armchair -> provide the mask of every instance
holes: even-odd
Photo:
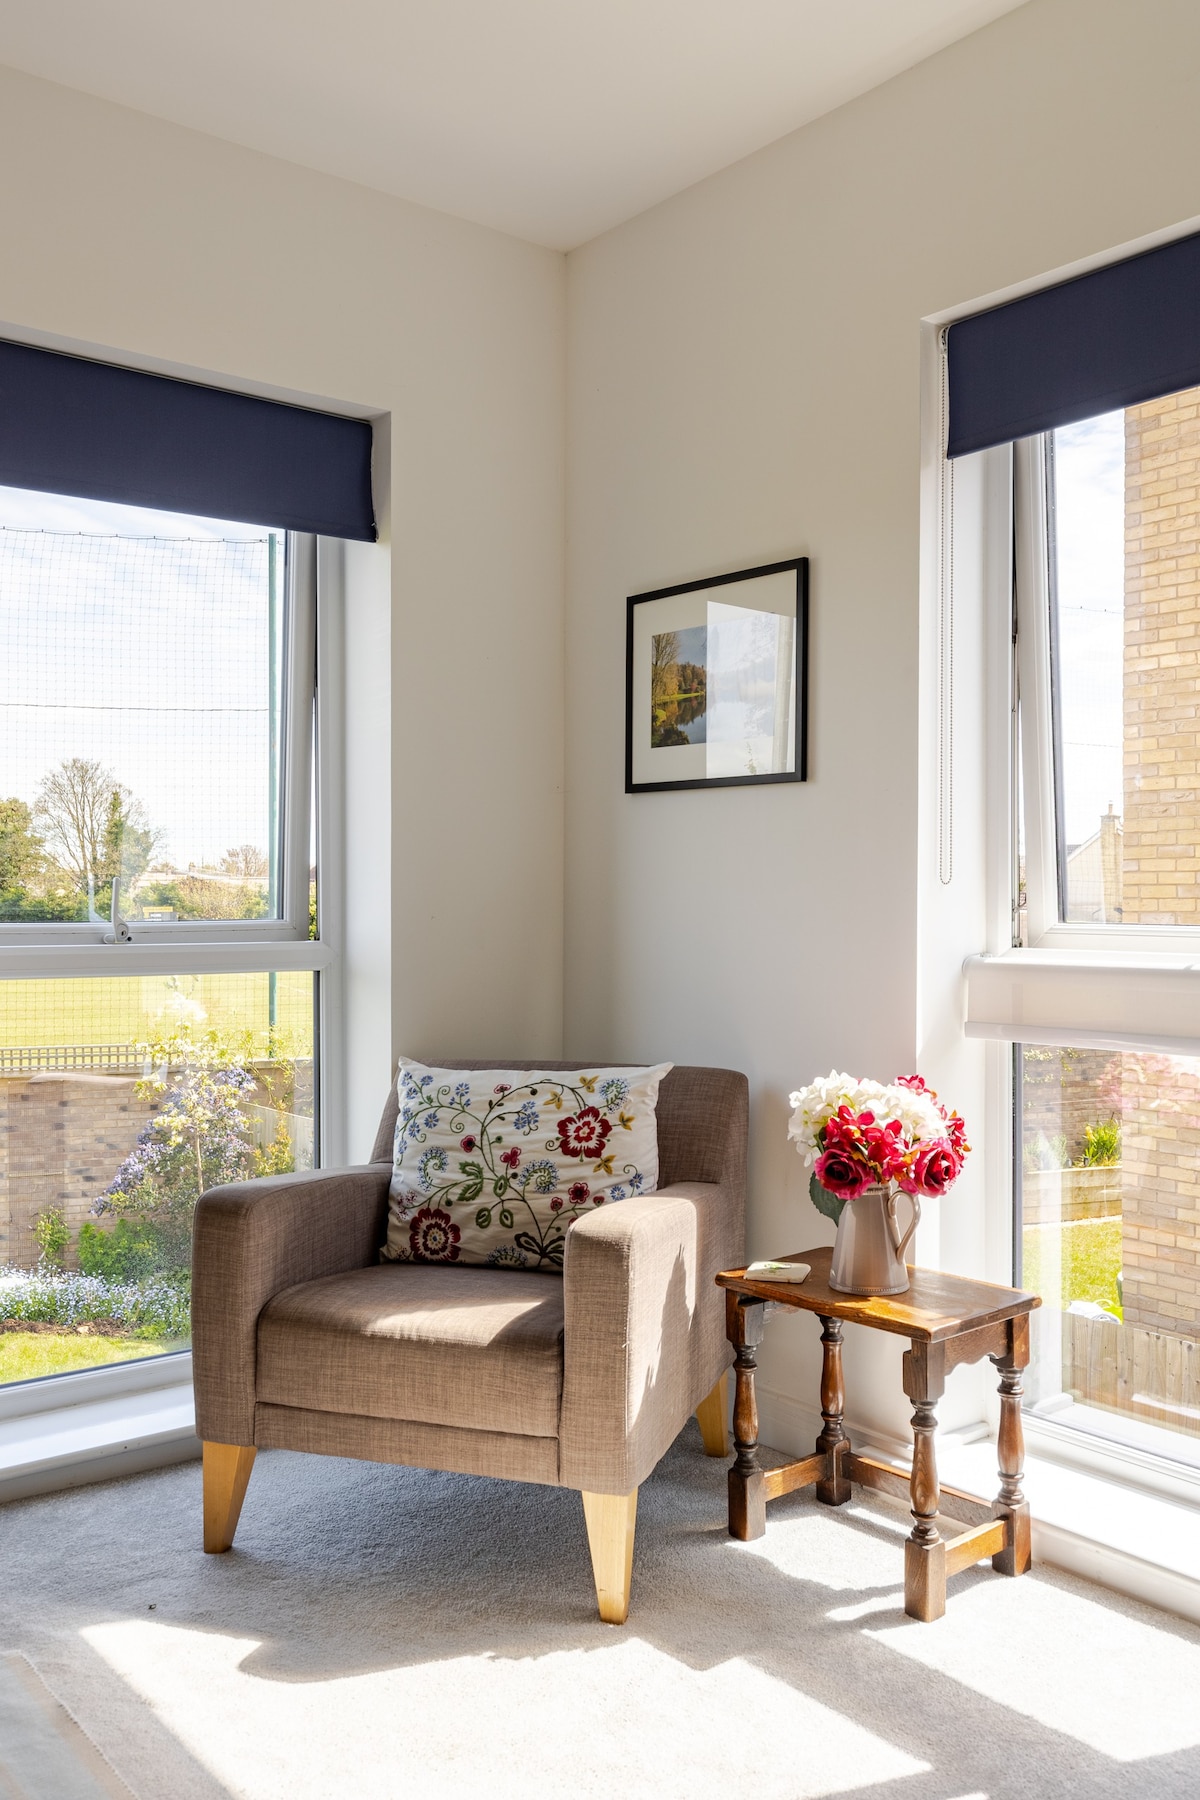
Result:
[[[628,1610],[637,1491],[694,1410],[710,1456],[728,1455],[727,1345],[717,1271],[743,1263],[747,1117],[747,1079],[729,1070],[677,1066],[662,1081],[657,1105],[660,1189],[601,1209],[572,1225],[562,1274],[377,1261],[386,1226],[396,1094],[386,1104],[369,1165],[263,1178],[210,1190],[196,1207],[193,1270],[193,1358],[197,1430],[203,1442],[204,1549],[219,1553],[231,1547],[257,1447],[276,1447],[570,1487],[581,1491],[601,1619],[623,1624]],[[505,1064],[551,1071],[581,1066],[562,1062]]]

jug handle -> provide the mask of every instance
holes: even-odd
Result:
[[[898,1259],[903,1262],[905,1252],[914,1234],[920,1219],[921,1213],[919,1198],[914,1194],[904,1194],[911,1204],[913,1215],[909,1227],[901,1238],[896,1217],[896,1204],[901,1190],[889,1194],[887,1202],[887,1212],[890,1232]]]

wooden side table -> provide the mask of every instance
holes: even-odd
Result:
[[[837,1507],[849,1500],[853,1482],[910,1499],[914,1526],[905,1546],[905,1612],[927,1622],[945,1612],[947,1578],[990,1555],[995,1569],[1010,1576],[1026,1573],[1031,1563],[1029,1510],[1021,1490],[1024,1450],[1021,1418],[1022,1372],[1029,1362],[1029,1313],[1041,1303],[1037,1295],[912,1266],[909,1291],[890,1297],[850,1296],[829,1288],[830,1247],[821,1247],[781,1259],[809,1263],[812,1273],[797,1285],[747,1278],[743,1269],[721,1273],[715,1279],[726,1291],[727,1333],[736,1353],[735,1462],[729,1472],[729,1532],[746,1541],[766,1532],[766,1501],[813,1484],[818,1501]],[[823,1351],[821,1406],[824,1424],[813,1455],[765,1472],[757,1456],[758,1425],[754,1377],[767,1309],[776,1306],[808,1311],[820,1317]],[[844,1427],[843,1324],[848,1321],[909,1338],[903,1361],[903,1389],[912,1403],[913,1457],[910,1477],[876,1459],[853,1451]],[[1000,1487],[991,1506],[955,1489],[939,1487],[934,1446],[936,1407],[951,1368],[986,1357],[998,1368],[1001,1412],[998,1446]],[[934,1522],[940,1512],[968,1528],[947,1543]]]

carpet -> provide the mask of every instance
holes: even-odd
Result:
[[[629,1624],[613,1629],[596,1620],[579,1497],[562,1491],[278,1452],[258,1457],[234,1551],[208,1558],[199,1550],[200,1470],[191,1464],[0,1508],[0,1643],[25,1653],[140,1800],[459,1800],[460,1796],[682,1800],[752,1792],[756,1800],[979,1800],[1194,1800],[1200,1792],[1200,1629],[1051,1569],[1008,1581],[984,1565],[956,1579],[946,1618],[925,1626],[902,1614],[903,1508],[871,1495],[833,1513],[804,1493],[771,1504],[766,1538],[742,1545],[726,1535],[724,1465],[705,1458],[693,1423],[641,1491]]]
[[[0,1654],[0,1793],[18,1800],[131,1800],[130,1792],[43,1681],[28,1659],[18,1653]]]

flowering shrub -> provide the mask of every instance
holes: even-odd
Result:
[[[27,1321],[69,1327],[94,1321],[110,1322],[142,1338],[187,1339],[190,1332],[190,1289],[187,1281],[156,1278],[137,1283],[114,1284],[99,1277],[47,1271],[29,1272],[7,1267],[0,1270],[0,1320]]]
[[[200,1194],[211,1187],[263,1173],[287,1172],[293,1165],[291,1145],[283,1125],[274,1145],[267,1151],[256,1150],[246,1105],[253,1101],[257,1080],[232,1051],[214,1035],[200,1042],[187,1036],[145,1048],[155,1072],[138,1084],[139,1095],[159,1100],[157,1113],[147,1122],[107,1190],[93,1203],[92,1214],[117,1220],[117,1233],[102,1234],[95,1226],[81,1233],[80,1256],[85,1269],[113,1278],[136,1276],[149,1268],[185,1272],[190,1264],[193,1213]]]
[[[939,1196],[957,1179],[968,1151],[964,1123],[957,1113],[947,1112],[920,1076],[901,1077],[889,1085],[834,1073],[791,1095],[789,1135],[810,1167],[810,1195],[820,1211],[837,1220],[843,1204],[874,1186],[895,1185],[907,1193]]]

